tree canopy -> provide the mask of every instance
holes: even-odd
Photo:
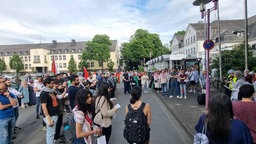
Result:
[[[77,70],[77,66],[75,61],[73,57],[72,56],[69,62],[68,67],[69,72],[73,72],[72,73],[76,71]]]
[[[97,36],[96,34],[92,40],[93,41],[89,41],[86,43],[85,50],[82,55],[82,59],[86,61],[87,60],[94,60],[100,62],[98,63],[108,62],[110,57],[110,47],[112,44],[111,39],[110,41],[109,36],[105,35],[101,35],[97,34]],[[102,63],[102,71],[104,65]]]
[[[126,69],[138,69],[139,65],[144,62],[144,57],[146,62],[147,61],[150,60],[150,55],[151,53],[151,58],[157,57],[158,56],[164,54],[170,53],[168,49],[167,48],[163,46],[158,34],[150,33],[147,30],[139,29],[137,30],[136,30],[135,34],[131,36],[130,41],[122,44],[122,48],[121,52],[122,54],[122,58],[125,62],[126,66]]]
[[[17,74],[22,70],[24,69],[24,65],[20,57],[18,56],[20,55],[13,55],[11,59],[10,60],[9,64],[11,69],[17,70],[16,71]]]
[[[1,74],[4,70],[8,69],[7,68],[6,64],[4,60],[0,59],[0,72]]]
[[[235,70],[239,70],[243,71],[245,68],[245,61],[244,48],[244,44],[239,44],[241,45],[237,45],[234,49],[230,50],[226,50],[222,52],[222,68],[223,74],[226,74],[228,70],[232,69]],[[253,57],[252,49],[249,45],[248,50],[248,66],[249,70],[255,70],[256,62],[256,57]],[[212,60],[212,63],[211,68],[214,68],[219,69],[219,57],[216,57],[216,58]]]

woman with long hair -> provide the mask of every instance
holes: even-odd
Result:
[[[208,112],[205,116],[205,114],[201,116],[195,128],[197,132],[197,133],[201,133],[204,127],[205,130],[206,128],[206,134],[209,140],[209,143],[220,144],[224,143],[237,144],[249,144],[253,142],[252,137],[248,128],[245,123],[239,120],[234,120],[233,117],[233,113],[232,104],[230,99],[227,95],[221,94],[216,96],[211,97],[211,99],[209,103]]]
[[[128,106],[129,106],[133,109],[136,110],[140,109],[140,108],[143,104],[145,105],[143,111],[147,121],[148,127],[147,126],[148,130],[148,133],[146,134],[146,138],[143,144],[148,144],[149,142],[150,136],[150,132],[151,116],[151,111],[149,103],[144,103],[141,99],[142,91],[141,87],[137,86],[135,86],[131,91],[131,95],[130,104],[126,106],[126,114],[127,114],[129,110]]]
[[[113,106],[113,104],[110,99],[110,97],[111,87],[109,83],[103,82],[99,87],[95,101],[95,113],[94,123],[102,128],[102,135],[105,135],[107,144],[109,140],[109,139],[111,135],[111,120],[117,111],[117,108]]]
[[[21,100],[21,108],[24,109],[26,108],[24,107],[28,107],[29,99],[29,91],[27,81],[23,81],[18,91],[22,93],[23,97]]]
[[[76,102],[75,100],[76,105],[74,109],[73,108],[74,117],[76,124],[76,138],[74,141],[75,144],[92,144],[92,137],[90,137],[94,134],[98,134],[98,136],[101,132],[101,130],[99,128],[92,130],[92,124],[93,126],[92,117],[92,95],[90,91],[85,89],[82,89],[78,91],[76,97]]]

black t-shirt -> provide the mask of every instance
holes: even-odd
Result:
[[[46,105],[49,115],[51,116],[58,115],[59,111],[59,105],[57,99],[57,97],[56,96],[52,97],[49,95],[49,92],[42,91],[40,95],[41,104],[42,103],[46,103],[47,107]]]
[[[123,76],[125,80],[129,80],[129,75],[126,73],[124,73]],[[129,81],[125,81],[123,82],[127,82]]]

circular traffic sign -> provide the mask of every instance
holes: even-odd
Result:
[[[212,50],[210,49],[214,48],[215,43],[211,40],[205,40],[203,44],[204,49],[207,50]]]

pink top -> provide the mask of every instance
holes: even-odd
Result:
[[[233,103],[232,101],[234,115],[234,119],[238,119],[244,122],[248,127],[250,131],[253,138],[254,142],[256,142],[256,110],[256,103],[254,102],[248,102],[238,101],[234,101]]]

